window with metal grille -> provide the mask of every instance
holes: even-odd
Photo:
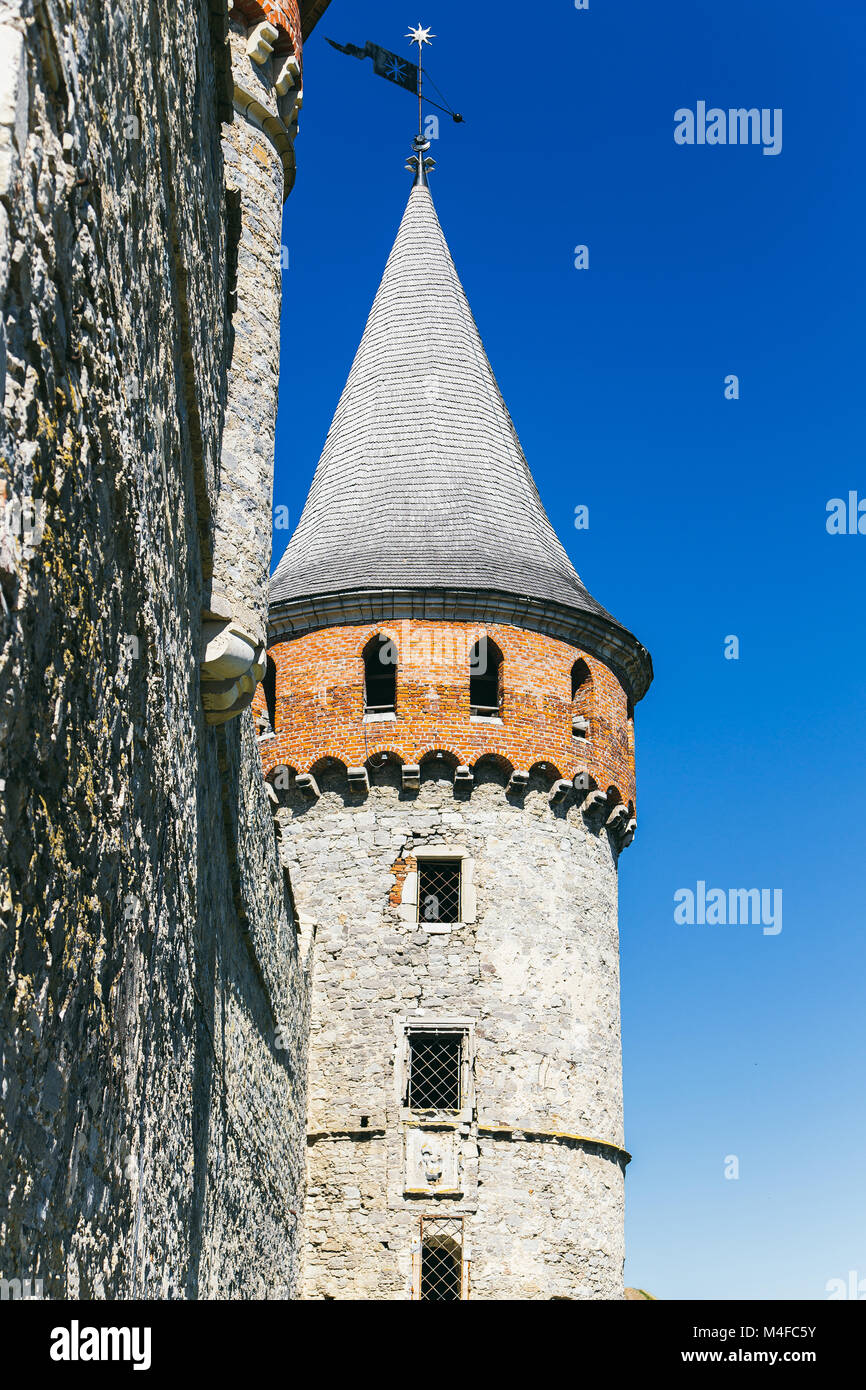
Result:
[[[459,1112],[462,1104],[462,1078],[464,1034],[455,1032],[429,1033],[409,1033],[408,1105],[411,1110]]]
[[[418,921],[422,924],[426,922],[448,924],[460,922],[461,859],[442,860],[420,859],[418,866]]]
[[[460,1301],[463,1296],[463,1220],[459,1218],[421,1218],[420,1284],[419,1297],[421,1301]]]

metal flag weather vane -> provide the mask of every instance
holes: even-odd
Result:
[[[423,74],[423,46],[436,37],[429,28],[425,29],[420,24],[406,36],[418,45],[419,60],[416,64],[368,40],[363,48],[352,44],[340,44],[330,39],[325,40],[336,50],[358,59],[371,58],[375,74],[417,95],[419,102],[419,134],[423,126],[423,102],[449,115],[455,123],[464,123],[464,117],[453,110],[428,76],[428,80],[446,104],[442,105],[422,94]]]

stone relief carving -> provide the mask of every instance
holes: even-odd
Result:
[[[453,1131],[432,1131],[421,1129],[409,1129],[406,1134],[406,1159],[405,1188],[411,1191],[456,1191],[462,1189],[461,1170],[458,1135]]]

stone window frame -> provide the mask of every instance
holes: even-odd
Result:
[[[471,1123],[476,1104],[475,1089],[476,1020],[472,1018],[431,1014],[406,1016],[397,1020],[395,1026],[395,1078],[396,1098],[401,1120],[417,1122],[419,1118],[432,1123],[438,1114],[442,1123],[458,1125]],[[410,1055],[410,1039],[413,1034],[431,1035],[436,1033],[461,1034],[464,1039],[461,1084],[461,1107],[458,1111],[436,1112],[414,1110],[404,1103],[408,1093]]]
[[[411,923],[429,935],[449,935],[467,925],[475,924],[477,917],[477,898],[474,882],[475,860],[465,846],[441,844],[426,844],[413,849],[411,853],[416,862],[426,859],[439,860],[461,860],[460,900],[461,920],[455,923],[440,923],[418,922],[418,909],[419,874],[417,868],[407,874],[403,884],[400,907],[400,915],[404,921]]]

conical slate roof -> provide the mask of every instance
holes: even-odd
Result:
[[[299,524],[271,582],[271,625],[276,634],[339,622],[410,614],[490,621],[510,620],[571,639],[623,667],[634,698],[642,696],[651,676],[648,653],[587,592],[549,522],[486,354],[425,183],[414,187],[346,385],[331,426]],[[632,652],[607,651],[607,636]]]

